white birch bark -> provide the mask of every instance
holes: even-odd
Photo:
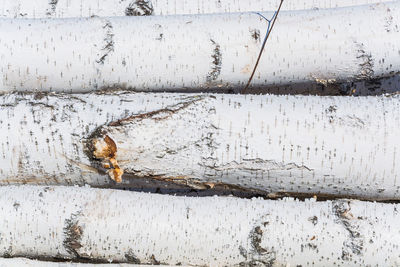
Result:
[[[327,194],[338,196],[352,196],[371,199],[400,199],[400,191],[398,155],[400,149],[398,139],[400,135],[400,95],[373,97],[255,96],[231,95],[157,94],[118,92],[100,94],[10,94],[0,97],[0,184],[26,183],[37,184],[89,184],[95,186],[105,186],[112,185],[110,177],[118,181],[123,178],[122,184],[129,184],[131,176],[147,178],[198,188],[206,188],[216,186],[228,186],[261,191],[265,193]]]
[[[111,264],[96,264],[84,263],[64,262],[60,262],[42,261],[34,260],[23,258],[0,258],[0,267],[145,267],[150,265],[125,264],[127,263]]]
[[[253,11],[267,11],[276,10],[280,0],[227,0],[219,1],[215,0],[209,1],[187,0],[125,0],[120,1],[108,0],[89,0],[81,1],[59,0],[3,0],[0,6],[0,17],[17,18],[44,18],[48,17],[55,18],[80,17],[101,16],[132,16],[155,15],[170,15],[187,14],[210,13],[242,12]],[[283,10],[291,10],[321,8],[331,8],[374,3],[381,2],[388,2],[388,0],[320,0],[316,1],[302,0],[285,0]]]
[[[48,91],[83,92],[104,88],[117,87],[142,91],[206,91],[229,92],[241,90],[248,81],[261,48],[261,44],[267,29],[267,22],[255,13],[236,13],[230,14],[174,16],[160,16],[125,18],[97,18],[58,20],[0,20],[0,92],[33,90]],[[400,84],[400,31],[400,2],[394,2],[338,9],[281,12],[252,81],[253,92],[332,94],[372,94],[397,91]],[[270,18],[272,13],[265,12],[265,17]]]
[[[373,266],[383,264],[387,266],[397,266],[400,261],[399,231],[400,223],[399,204],[389,204],[344,200],[317,202],[311,199],[303,202],[290,199],[277,200],[245,199],[221,197],[189,198],[111,190],[70,187],[49,187],[19,186],[19,187],[0,187],[0,208],[3,216],[0,220],[0,254],[8,256],[51,257],[66,259],[153,264],[228,266],[312,266]]]

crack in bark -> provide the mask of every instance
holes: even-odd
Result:
[[[211,158],[206,158],[208,159],[204,159],[203,163],[200,163],[201,166],[217,171],[222,172],[232,170],[260,171],[264,171],[287,170],[297,170],[314,171],[306,166],[293,163],[288,163],[286,164],[272,160],[265,160],[257,158],[255,159],[243,159],[241,163],[239,163],[236,161],[232,161],[223,165],[219,166],[215,166],[215,160]]]
[[[343,242],[342,253],[341,258],[346,261],[351,261],[354,254],[361,257],[364,245],[364,238],[360,232],[357,224],[357,220],[362,220],[362,217],[355,218],[351,212],[350,201],[333,201],[332,211],[336,218],[336,223],[341,224],[349,234],[349,239]]]
[[[128,124],[133,121],[139,121],[144,119],[148,119],[150,118],[157,121],[164,120],[169,118],[174,114],[186,108],[195,103],[204,99],[206,97],[200,96],[195,96],[188,99],[191,101],[189,101],[181,102],[174,105],[169,106],[165,108],[145,113],[135,115],[131,116],[109,123],[109,125],[107,126],[113,127],[122,126],[126,124]]]
[[[30,101],[26,103],[31,106],[39,106],[44,108],[48,108],[53,110],[56,108],[52,105],[50,105],[45,103],[37,102]]]
[[[390,73],[373,77],[368,79],[363,79],[356,75],[348,80],[323,79],[322,77],[318,77],[314,75],[310,75],[310,81],[299,83],[289,84],[254,86],[248,89],[248,94],[260,94],[264,95],[268,94],[289,95],[307,95],[330,96],[373,96],[395,92],[398,90],[399,79],[400,81],[399,73],[391,72]],[[233,93],[228,88],[224,90],[220,88],[214,92]],[[213,93],[213,89],[208,91]]]

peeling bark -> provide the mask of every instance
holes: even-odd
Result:
[[[151,264],[233,266],[306,266],[312,264],[316,266],[341,266],[378,265],[383,262],[389,266],[394,266],[400,260],[399,239],[400,215],[398,211],[399,205],[346,200],[319,202],[313,200],[299,201],[291,199],[273,200],[252,199],[248,200],[229,197],[213,197],[195,198],[179,197],[111,190],[71,187],[9,186],[0,188],[0,211],[8,216],[0,219],[0,253],[13,257],[47,258],[79,260],[84,256],[86,261],[102,262],[139,262],[143,264]],[[65,239],[73,240],[73,254],[65,244]],[[20,200],[20,207],[16,211],[12,204]],[[79,238],[79,246],[74,242]],[[318,220],[309,220],[317,216]]]
[[[91,0],[79,1],[57,0],[38,0],[34,1],[28,0],[3,0],[0,12],[0,17],[16,18],[20,17],[27,18],[42,18],[50,16],[54,18],[80,17],[101,16],[127,16],[160,15],[194,14],[203,13],[218,13],[237,12],[260,11],[268,11],[275,10],[279,4],[278,0],[271,0],[267,1],[259,0],[226,0],[222,1],[218,0],[210,1],[184,0],[177,1],[161,0]],[[304,0],[291,0],[285,2],[282,9],[289,10],[316,9],[317,8],[332,8],[358,5],[382,2],[388,2],[388,0],[337,0],[333,1],[329,0],[310,1]]]
[[[6,19],[0,20],[0,34],[2,38],[0,45],[0,91],[49,91],[82,92],[108,88],[122,88],[135,91],[226,92],[239,92],[248,81],[261,48],[261,43],[255,39],[265,36],[267,28],[266,21],[254,13],[235,13],[230,14],[134,17],[124,18],[97,18],[58,20],[18,20]],[[280,14],[248,92],[257,93],[340,95],[374,95],[384,93],[397,92],[400,85],[400,43],[387,40],[400,40],[400,32],[394,29],[387,32],[388,23],[385,17],[391,16],[391,25],[400,25],[400,3],[395,2],[338,9],[287,11]],[[271,18],[272,12],[262,14]]]
[[[192,188],[196,190],[237,191],[272,197],[289,195],[306,196],[349,196],[377,200],[400,199],[400,186],[399,182],[400,166],[397,162],[400,132],[399,95],[375,97],[250,96],[230,95],[160,94],[130,93],[121,91],[92,94],[7,94],[0,97],[0,158],[0,184],[60,184],[64,185],[85,184],[102,187],[113,186],[124,188],[140,187],[141,178],[178,191]],[[121,183],[117,186],[111,179]]]

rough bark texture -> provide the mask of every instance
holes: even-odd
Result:
[[[400,165],[396,163],[398,159],[400,128],[399,95],[371,97],[253,96],[233,95],[155,94],[119,92],[104,92],[97,94],[5,94],[0,99],[0,157],[0,184],[89,184],[95,186],[108,186],[122,178],[121,186],[136,187],[132,182],[141,178],[157,180],[166,184],[176,184],[197,189],[207,189],[215,186],[248,189],[272,195],[279,193],[314,194],[341,196],[353,196],[372,199],[400,199],[399,183]]]
[[[231,266],[361,266],[372,266],[383,263],[388,266],[396,266],[399,262],[400,251],[398,246],[400,221],[399,204],[386,204],[344,200],[321,202],[307,200],[303,202],[287,199],[277,201],[256,199],[249,200],[227,197],[188,198],[110,190],[70,187],[47,187],[20,186],[18,187],[0,187],[0,209],[3,215],[0,221],[0,256],[52,257],[66,259],[153,264]],[[71,252],[69,245],[72,241],[77,244]]]
[[[253,69],[261,48],[261,40],[267,29],[267,22],[257,13],[236,13],[231,14],[139,17],[131,18],[95,18],[60,20],[0,20],[0,91],[27,90],[80,92],[117,87],[140,91],[188,91],[239,92],[247,82]],[[338,9],[281,12],[252,81],[252,87],[246,92],[335,95],[369,95],[398,91],[400,83],[400,32],[400,2],[388,3]],[[269,18],[273,16],[271,12],[262,14]]]
[[[2,0],[0,7],[0,17],[15,18],[44,18],[48,17],[55,18],[80,17],[101,16],[132,16],[155,15],[168,15],[187,14],[210,13],[242,12],[251,11],[265,11],[276,10],[280,0],[270,0],[266,1],[262,0],[214,0],[210,1],[186,0],[173,1],[169,0],[91,0],[79,1],[57,0]],[[330,8],[381,2],[387,2],[387,0],[320,0],[316,1],[302,0],[285,0],[285,4],[282,8],[288,10],[322,8]]]

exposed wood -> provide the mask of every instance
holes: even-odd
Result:
[[[168,15],[187,14],[210,13],[242,12],[251,11],[266,11],[275,10],[279,4],[279,0],[226,0],[222,1],[218,0],[209,0],[205,1],[191,0],[181,0],[177,1],[165,0],[123,0],[119,1],[113,0],[87,0],[83,1],[57,0],[2,0],[0,7],[0,17],[17,18],[44,18],[48,17],[55,18],[80,17],[101,16],[132,16],[155,15]],[[282,7],[287,10],[321,8],[330,8],[373,3],[380,2],[387,2],[387,0],[320,0],[316,1],[302,0],[285,0],[285,5]]]
[[[7,94],[0,97],[0,167],[0,184],[87,184],[104,187],[114,183],[111,179],[122,178],[122,186],[135,187],[129,177],[153,179],[198,189],[224,187],[248,189],[268,193],[272,196],[285,192],[297,194],[315,194],[359,197],[378,200],[400,199],[400,166],[397,162],[400,149],[400,96],[361,97],[263,96],[224,95],[160,94],[117,92],[104,92],[97,94]]]
[[[71,187],[46,187],[20,186],[16,187],[0,187],[0,210],[3,215],[0,221],[0,255],[11,257],[51,257],[81,261],[126,262],[130,263],[211,266],[357,266],[372,266],[383,263],[388,266],[395,266],[400,260],[399,231],[400,223],[399,204],[386,204],[345,200],[317,202],[311,199],[301,202],[291,199],[277,201],[256,199],[249,200],[227,197],[187,198],[121,191]]]
[[[243,89],[250,76],[261,48],[261,42],[267,29],[266,21],[257,13],[236,13],[230,14],[138,17],[124,18],[94,18],[59,20],[18,20],[8,19],[0,20],[0,92],[33,90],[48,91],[83,92],[97,89],[118,87],[138,91],[179,91],[238,92]],[[400,83],[400,32],[400,2],[387,3],[336,9],[281,12],[266,47],[248,92],[335,95],[364,95],[398,91]],[[272,12],[264,12],[264,17],[271,18]]]

